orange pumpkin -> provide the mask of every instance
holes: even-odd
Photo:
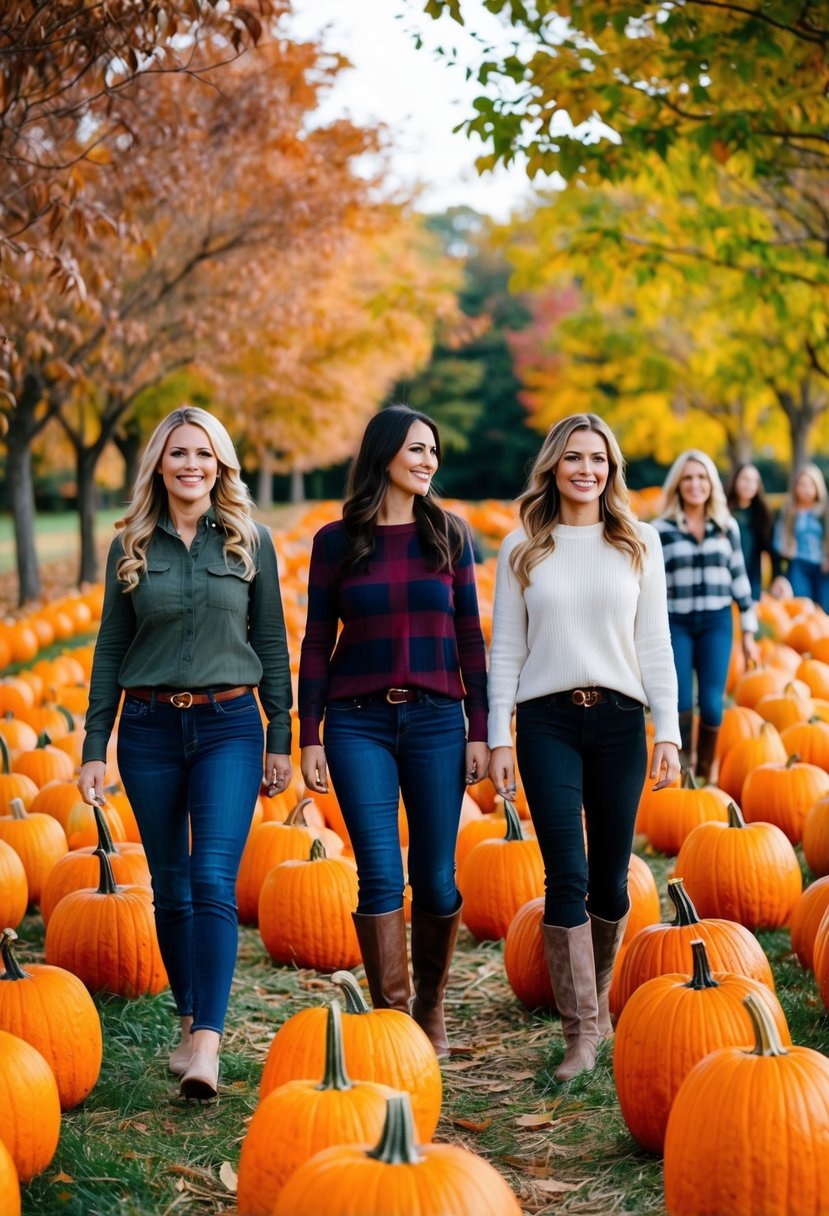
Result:
[[[126,838],[126,831],[118,811],[110,804],[105,805],[97,817],[95,813],[96,808],[84,802],[78,797],[67,815],[66,831],[70,849],[77,850],[96,846],[98,839],[98,822],[101,817],[105,819],[110,837],[116,842],[124,842]]]
[[[829,773],[829,723],[817,715],[812,715],[807,721],[799,722],[785,728],[780,734],[788,756],[796,755],[806,763],[816,765]]]
[[[774,824],[782,830],[794,846],[802,840],[804,820],[808,811],[819,799],[829,794],[829,775],[817,766],[800,762],[795,755],[785,762],[760,765],[747,775],[743,786],[742,809],[747,822],[763,821]]]
[[[638,854],[632,854],[629,862],[628,873],[628,892],[630,904],[628,919],[623,940],[628,943],[642,927],[660,923],[661,913],[659,895],[652,869]]]
[[[816,876],[821,877],[829,874],[829,797],[822,797],[807,812],[803,825],[802,844],[805,859],[809,867]]]
[[[790,674],[786,669],[772,666],[755,668],[744,675],[738,682],[734,692],[734,699],[737,705],[750,708],[755,708],[758,701],[764,696],[774,693],[780,693],[790,680]]]
[[[0,925],[16,928],[20,923],[25,915],[28,903],[28,885],[25,868],[20,858],[10,844],[0,838]]]
[[[812,696],[824,699],[829,698],[829,663],[807,656],[802,658],[795,672],[797,678],[805,683],[808,687]]]
[[[0,1139],[0,1210],[10,1216],[21,1216],[21,1208],[20,1189],[18,1176],[14,1161],[4,1143]]]
[[[27,1182],[48,1167],[56,1151],[60,1129],[60,1103],[56,1080],[48,1063],[37,1049],[16,1035],[0,1030],[0,1140],[7,1148],[14,1162],[20,1181]]]
[[[804,968],[812,969],[814,961],[814,949],[816,936],[824,915],[829,909],[829,876],[825,876],[810,884],[803,892],[792,913],[790,924],[790,929],[792,948]]]
[[[765,721],[770,722],[781,732],[787,727],[806,721],[812,716],[814,708],[813,701],[808,695],[804,696],[793,681],[786,685],[782,692],[762,696],[755,706],[755,710]]]
[[[555,998],[545,957],[541,926],[543,921],[545,900],[543,895],[526,902],[516,913],[509,925],[504,942],[504,966],[509,984],[517,999],[530,1011],[537,1009],[555,1009]]]
[[[108,824],[101,809],[95,806],[94,815],[98,837],[96,844],[72,850],[58,861],[46,879],[40,904],[42,918],[47,926],[55,908],[63,897],[73,891],[94,887],[99,882],[100,866],[97,850],[107,853],[115,882],[120,885],[151,887],[151,878],[144,851],[140,845],[123,842],[116,845],[112,838]]]
[[[321,830],[308,827],[304,817],[304,807],[312,800],[304,799],[295,805],[284,822],[275,820],[261,823],[251,829],[241,860],[236,886],[239,923],[257,925],[259,897],[265,878],[274,867],[289,859],[306,860],[313,840],[320,837],[328,856],[338,856],[342,853],[343,842],[332,829]]]
[[[458,876],[458,885],[463,895],[462,921],[478,940],[499,940],[504,938],[514,915],[527,901],[544,894],[544,867],[537,839],[525,837],[517,812],[511,802],[505,802],[506,830],[503,836],[480,841],[468,854]]]
[[[307,860],[287,860],[272,869],[262,885],[258,909],[259,931],[266,948],[274,962],[291,964],[323,971],[346,969],[358,965],[361,957],[352,917],[358,902],[358,886],[356,868],[352,862],[342,857],[327,857],[321,841],[314,839]]]
[[[21,859],[26,872],[29,902],[34,905],[39,903],[42,890],[49,873],[58,860],[68,852],[66,837],[59,823],[50,816],[35,813],[28,815],[21,800],[13,799],[11,805],[11,815],[0,817],[0,838],[12,847]]]
[[[788,758],[778,730],[770,723],[764,722],[756,738],[742,738],[735,742],[723,759],[718,776],[718,784],[738,805],[742,805],[742,795],[743,785],[748,774],[760,765],[771,763],[783,763]]]
[[[691,770],[684,770],[681,787],[664,789],[658,792],[651,803],[648,821],[648,836],[651,846],[657,851],[672,857],[677,854],[689,833],[700,823],[711,821],[727,822],[727,812],[722,799],[706,788],[697,788]]]
[[[754,709],[734,705],[725,709],[716,746],[716,755],[720,765],[725,756],[731,748],[739,739],[757,737],[764,720]]]

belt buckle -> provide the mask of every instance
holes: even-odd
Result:
[[[600,700],[600,694],[598,690],[594,689],[579,689],[574,690],[571,695],[571,700],[575,705],[587,708],[594,706]]]
[[[386,699],[389,704],[398,704],[405,703],[408,696],[409,690],[404,688],[392,688],[387,691],[385,700]],[[403,694],[400,696],[394,696],[394,694]]]
[[[193,702],[193,694],[188,691],[173,694],[170,698],[170,703],[178,708],[188,708],[192,706]]]

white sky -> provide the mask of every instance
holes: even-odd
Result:
[[[482,56],[479,46],[465,29],[444,17],[437,23],[423,13],[423,0],[293,0],[294,14],[287,27],[301,37],[321,38],[324,47],[344,53],[355,67],[342,75],[323,112],[328,118],[344,113],[360,124],[386,123],[392,146],[393,180],[404,186],[423,184],[418,205],[421,210],[437,211],[452,205],[467,204],[502,221],[532,195],[532,186],[520,165],[479,175],[474,166],[475,157],[489,150],[463,133],[452,134],[452,128],[472,113],[471,101],[481,91],[474,79],[466,81],[465,64],[477,67]],[[478,33],[502,45],[509,43],[509,34],[498,19],[484,9],[482,0],[466,0],[467,23]],[[460,62],[453,66],[436,58],[432,49],[438,46],[457,48]],[[423,36],[425,46],[416,50],[413,37],[415,30]]]

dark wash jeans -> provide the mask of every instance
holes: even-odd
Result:
[[[465,777],[465,724],[461,701],[432,693],[419,701],[396,705],[357,698],[328,702],[325,714],[324,745],[331,778],[352,842],[359,875],[359,913],[374,916],[402,907],[404,879],[398,827],[399,796],[402,791],[409,828],[408,874],[415,906],[434,915],[449,915],[457,909],[460,898],[455,879],[455,849]]]
[[[612,922],[620,919],[628,909],[628,869],[636,814],[646,774],[647,758],[643,705],[627,696],[610,691],[606,700],[589,708],[577,706],[557,694],[518,703],[516,710],[516,748],[518,765],[545,865],[546,889],[544,923],[572,928],[586,921],[588,912]],[[584,806],[588,847],[586,852],[581,807]]]
[[[693,677],[696,671],[700,720],[708,726],[717,727],[722,723],[724,694],[733,643],[733,624],[731,607],[721,609],[669,615],[670,632],[678,683],[678,708],[680,712],[692,710],[694,705]]]
[[[138,822],[152,877],[156,923],[161,951],[179,1015],[193,1015],[193,1030],[208,1029],[222,1033],[236,958],[238,931],[235,885],[241,856],[249,831],[263,770],[264,731],[253,692],[232,700],[180,710],[170,704],[125,697],[118,730],[118,764],[124,786]],[[192,830],[192,850],[187,836]]]

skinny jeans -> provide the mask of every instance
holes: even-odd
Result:
[[[450,915],[461,905],[455,878],[455,848],[465,784],[465,722],[461,701],[444,695],[424,694],[420,700],[397,705],[365,698],[331,700],[325,708],[324,745],[330,775],[353,846],[359,881],[359,914],[379,915],[402,907],[405,882],[398,825],[399,798],[402,793],[409,830],[408,873],[414,906],[434,915]]]
[[[802,596],[810,598],[825,611],[829,612],[829,576],[823,570],[821,564],[796,557],[790,560],[787,574],[794,596],[798,597]]]
[[[628,909],[628,872],[636,815],[648,765],[643,704],[618,692],[608,691],[605,700],[589,708],[572,704],[567,693],[521,701],[516,708],[516,757],[545,868],[545,923],[570,928],[586,923],[588,912],[608,921],[620,920]]]
[[[193,1016],[192,1030],[223,1031],[238,944],[236,880],[242,853],[248,835],[262,776],[264,731],[253,692],[234,699],[181,709],[167,703],[125,697],[118,730],[118,763],[125,790],[136,817],[151,873],[159,944],[179,1016]]]
[[[731,607],[721,609],[669,615],[669,624],[678,684],[678,712],[692,711],[694,706],[694,672],[696,676],[700,721],[709,726],[720,727],[723,714],[723,700],[733,644],[733,624]]]

